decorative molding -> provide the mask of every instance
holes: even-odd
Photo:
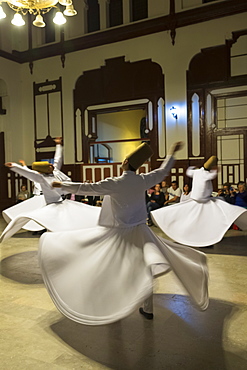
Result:
[[[228,0],[228,1],[213,3],[196,8],[152,19],[135,22],[112,29],[108,29],[103,31],[99,31],[92,34],[87,34],[81,37],[52,44],[20,52],[13,49],[12,54],[0,50],[0,56],[12,60],[21,64],[54,56],[61,55],[61,49],[64,54],[81,50],[92,48],[103,45],[118,42],[159,32],[166,31],[170,31],[172,42],[175,43],[176,28],[179,28],[236,14],[244,12],[247,12],[247,0]]]
[[[149,130],[148,137],[152,143],[156,153],[158,148],[157,139],[157,118],[158,100],[161,96],[164,100],[164,77],[160,65],[149,59],[136,62],[126,62],[124,56],[114,58],[105,60],[105,65],[98,69],[86,71],[77,79],[74,91],[74,114],[79,108],[82,113],[81,117],[83,158],[84,163],[89,162],[89,151],[90,141],[93,137],[91,127],[93,116],[102,111],[107,112],[114,111],[129,107],[140,107],[145,110],[145,115],[148,115],[148,126]],[[152,76],[152,79],[146,79],[146,76]],[[92,81],[98,81],[93,84]],[[157,153],[153,157],[157,157]],[[75,158],[76,163],[78,158]]]

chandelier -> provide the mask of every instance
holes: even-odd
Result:
[[[52,9],[56,7],[57,11],[53,20],[54,23],[60,25],[66,23],[66,18],[63,16],[73,16],[77,14],[77,12],[73,6],[72,0],[0,0],[0,19],[7,17],[1,5],[5,1],[11,9],[15,11],[14,17],[11,21],[12,24],[16,26],[21,26],[25,24],[25,22],[22,16],[28,13],[37,17],[35,19],[32,24],[37,27],[45,27],[45,23],[42,15],[48,13]],[[66,7],[62,14],[60,10],[57,6],[58,2],[61,5]]]

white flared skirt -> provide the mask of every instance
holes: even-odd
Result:
[[[145,224],[126,228],[112,228],[100,226],[88,229],[64,232],[46,233],[40,238],[39,255],[39,261],[44,281],[50,295],[60,312],[70,319],[82,324],[91,325],[100,325],[112,323],[125,317],[131,313],[142,304],[144,300],[152,294],[153,282],[153,276],[173,270],[199,309],[204,310],[208,307],[208,272],[205,254],[194,249],[163,240],[154,234]]]
[[[22,214],[36,210],[40,209],[46,205],[45,199],[43,195],[39,195],[41,196],[35,196],[6,209],[2,211],[2,215],[5,221],[8,223],[15,218]],[[33,221],[29,221],[25,224],[24,224],[22,228],[29,231],[38,231],[43,229],[43,227]]]
[[[247,229],[247,210],[241,207],[229,204],[223,200],[215,198],[211,198],[205,203],[201,203],[191,199],[186,201],[156,210],[151,212],[151,216],[155,224],[160,227],[161,230],[172,239],[179,243],[196,247],[205,247],[219,242],[232,224],[235,223],[240,229],[245,230]]]
[[[59,231],[74,230],[86,228],[95,227],[98,223],[99,216],[102,208],[87,205],[76,201],[65,200],[61,202],[50,204],[30,212],[25,212],[12,219],[12,220],[4,230],[0,237],[0,242],[6,240],[22,228],[27,222],[31,220],[40,225],[42,229],[46,229],[54,232]]]

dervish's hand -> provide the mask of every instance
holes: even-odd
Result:
[[[24,160],[19,160],[19,164],[20,162],[22,166],[26,166],[26,164]]]
[[[11,162],[7,162],[6,161],[5,166],[10,168],[13,167],[13,163]]]
[[[174,153],[182,149],[184,145],[184,142],[180,141],[179,142],[175,142],[170,148],[169,153],[171,155],[176,154]]]
[[[56,137],[55,140],[54,140],[57,145],[60,144],[62,144],[62,137]]]
[[[60,188],[62,185],[62,183],[58,181],[55,181],[52,183],[52,187],[56,188]]]

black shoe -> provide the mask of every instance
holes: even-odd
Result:
[[[140,308],[139,309],[139,313],[143,315],[146,319],[151,320],[152,320],[154,316],[153,313],[148,313],[144,311],[142,307]]]

